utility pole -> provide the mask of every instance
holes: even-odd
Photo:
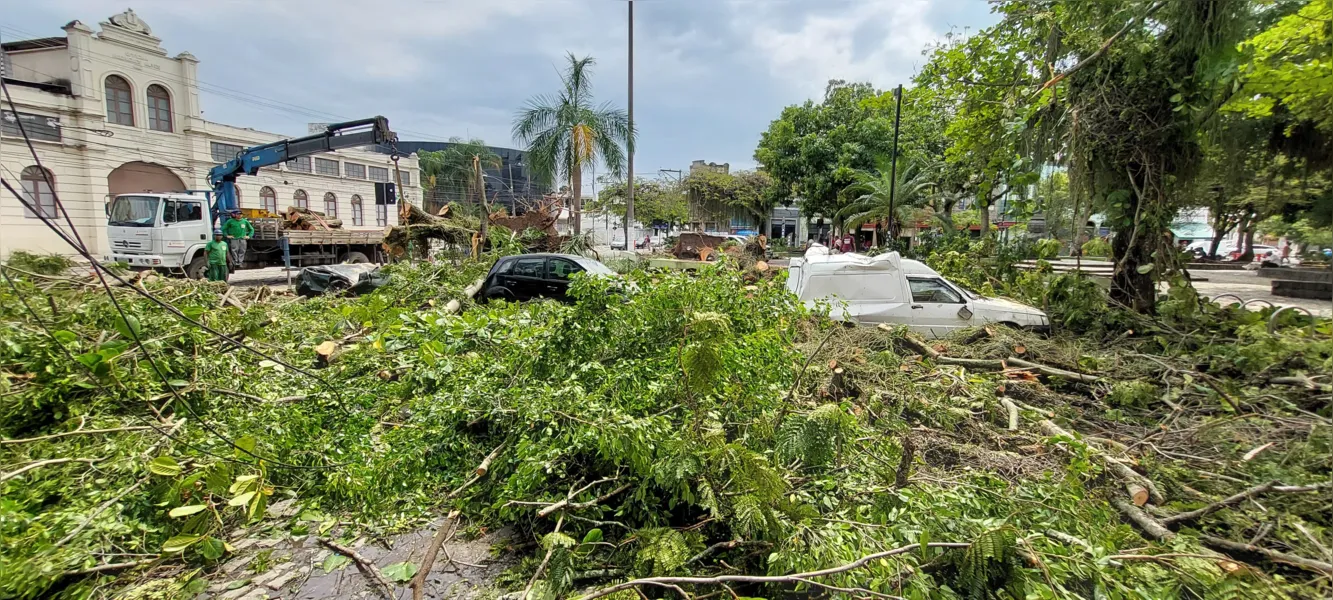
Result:
[[[898,155],[898,145],[903,87],[900,83],[894,91],[896,101],[894,135],[891,163],[891,175],[888,219],[889,223],[888,230],[890,241],[896,243],[894,215],[894,206],[896,187],[896,167]]]
[[[635,185],[634,156],[634,85],[633,81],[634,69],[634,0],[628,0],[628,119],[630,132],[627,145],[628,154],[627,175],[628,182],[624,226],[624,238],[627,251],[632,251],[633,247],[629,236],[630,224],[634,219],[634,189]]]
[[[482,169],[479,160],[479,155],[474,155],[473,160],[473,166],[476,177],[476,181],[475,185],[478,193],[478,201],[482,211],[479,232],[482,246],[484,249],[488,233],[489,209],[486,200]]]

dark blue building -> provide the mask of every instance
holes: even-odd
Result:
[[[502,206],[511,214],[520,214],[550,191],[550,186],[534,178],[526,159],[526,152],[515,148],[487,147],[502,159],[499,169],[485,169],[484,183],[486,187],[486,195],[493,208]],[[423,208],[433,214],[447,203],[475,202],[475,197],[469,198],[464,188],[449,189],[445,186],[437,186],[425,193]],[[451,142],[413,141],[397,141],[397,149],[402,154],[418,153],[424,151],[440,151],[453,146]],[[383,152],[389,152],[387,147],[382,146],[377,149]]]

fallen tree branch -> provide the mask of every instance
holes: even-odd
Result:
[[[158,561],[160,557],[155,557],[132,562],[104,564],[85,569],[66,571],[61,574],[63,576],[74,576],[85,575],[109,571],[133,568],[144,566]]]
[[[1117,496],[1111,499],[1111,503],[1127,518],[1152,539],[1164,541],[1174,538],[1176,534],[1168,529],[1160,522],[1137,506],[1121,497]]]
[[[527,600],[532,589],[543,573],[549,562],[555,549],[554,545],[548,549],[539,565],[525,588],[520,600]],[[558,533],[563,526],[564,518],[563,513],[558,520],[553,533]]]
[[[148,430],[153,428],[147,426],[131,426],[118,428],[77,430],[53,434],[32,438],[0,440],[0,445],[5,445],[26,443],[60,438],[69,436],[80,435],[87,435],[128,431],[133,431]]]
[[[1283,385],[1299,387],[1311,390],[1323,392],[1333,392],[1333,385],[1319,383],[1308,377],[1300,376],[1294,376],[1290,377],[1273,377],[1268,379],[1268,383],[1278,385]]]
[[[636,579],[598,590],[580,598],[580,600],[593,600],[623,590],[645,585],[668,586],[677,586],[682,584],[703,585],[723,585],[729,583],[809,583],[805,580],[832,575],[858,569],[873,561],[911,552],[920,548],[922,544],[915,543],[889,550],[864,556],[850,563],[821,570],[787,575],[769,576],[735,575],[722,575],[714,577],[657,577]],[[971,543],[930,542],[925,547],[944,548],[968,548]]]
[[[468,286],[464,288],[464,299],[472,299],[484,284],[485,278],[484,276]],[[443,310],[447,314],[454,314],[460,312],[463,303],[457,299],[453,299],[448,302]]]
[[[1008,424],[1007,429],[1010,431],[1014,431],[1018,429],[1019,421],[1019,408],[1013,401],[1003,397],[999,397],[999,402],[1008,411]]]
[[[574,494],[567,498],[550,505],[538,511],[537,516],[544,518],[559,510],[577,510],[590,507],[598,504],[628,489],[632,485],[629,483],[625,483],[609,492],[590,501],[578,503],[571,502],[571,498]]]
[[[95,518],[107,509],[113,504],[117,502],[140,487],[147,479],[145,478],[138,481],[115,496],[101,504],[91,513],[76,527],[55,543],[54,547],[58,548],[64,545],[73,539],[83,530],[92,523]]]
[[[384,597],[391,600],[395,597],[394,592],[394,586],[387,580],[376,566],[353,550],[326,538],[320,537],[319,542],[332,550],[351,558],[379,590]]]
[[[749,546],[760,545],[767,546],[772,544],[763,541],[731,540],[713,544],[687,560],[684,564],[688,565],[696,563],[719,551],[727,549],[732,549],[742,546]]]
[[[1003,360],[957,358],[943,355],[927,344],[911,335],[908,334],[899,339],[913,350],[937,363],[955,365],[977,370],[1005,370],[1005,365]],[[892,327],[882,324],[877,327],[885,331],[893,331]]]
[[[1255,486],[1216,502],[1195,510],[1176,514],[1162,519],[1161,522],[1166,525],[1171,525],[1179,523],[1192,521],[1231,505],[1239,503],[1247,499],[1270,490],[1280,483],[1275,480]]]
[[[1095,383],[1101,381],[1100,377],[1078,373],[1024,360],[1016,357],[1011,357],[1005,360],[1009,365],[1014,365],[1028,369],[1034,370],[1044,375],[1051,376],[1058,376],[1086,383]]]
[[[1101,459],[1107,470],[1118,476],[1124,481],[1136,507],[1142,506],[1149,500],[1158,505],[1164,504],[1164,497],[1153,482],[1107,454],[1099,447],[1089,442],[1087,447],[1091,450]],[[1072,434],[1056,425],[1051,420],[1043,420],[1038,423],[1044,435],[1055,437],[1066,437],[1074,439]],[[1141,487],[1141,491],[1135,488],[1129,484]]]
[[[1091,64],[1106,53],[1113,44],[1133,27],[1140,23],[1154,12],[1163,6],[1166,2],[1157,2],[1149,7],[1144,13],[1126,23],[1121,29],[1105,40],[1103,44],[1095,51],[1064,72],[1055,76],[1043,84],[1033,95],[1034,97],[1059,82]]]
[[[452,536],[457,527],[458,511],[451,511],[437,530],[423,559],[421,567],[411,583],[413,600],[423,600],[423,589],[426,578],[432,568],[440,548],[447,539]]]
[[[449,500],[458,497],[461,493],[469,488],[488,472],[490,464],[499,455],[508,442],[503,442],[484,458],[480,464],[474,471],[474,476],[446,496],[445,500]]]
[[[78,458],[57,458],[41,460],[30,463],[11,472],[0,474],[0,482],[7,481],[24,473],[41,467],[68,463],[73,462],[80,462],[90,464],[97,462],[102,459]]]
[[[1333,575],[1333,564],[1264,548],[1250,544],[1242,543],[1206,535],[1199,536],[1200,541],[1206,545],[1222,551],[1248,553],[1262,556],[1271,561],[1290,565],[1327,575]]]

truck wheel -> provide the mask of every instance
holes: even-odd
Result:
[[[358,264],[369,263],[370,261],[369,257],[364,253],[356,251],[346,253],[341,262],[345,264]]]
[[[208,265],[206,256],[202,253],[192,259],[186,268],[186,276],[191,279],[199,280],[205,277]]]

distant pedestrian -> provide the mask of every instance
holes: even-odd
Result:
[[[1285,242],[1281,250],[1281,264],[1288,264],[1290,261],[1291,246],[1290,242]]]
[[[223,225],[222,230],[225,236],[230,256],[230,269],[234,270],[242,267],[247,247],[247,240],[253,236],[254,230],[250,222],[244,218],[239,210],[232,210],[229,218]]]
[[[222,229],[214,229],[214,239],[205,245],[205,251],[208,259],[207,276],[208,281],[221,281],[226,282],[228,278],[228,245],[224,239],[224,235]]]

